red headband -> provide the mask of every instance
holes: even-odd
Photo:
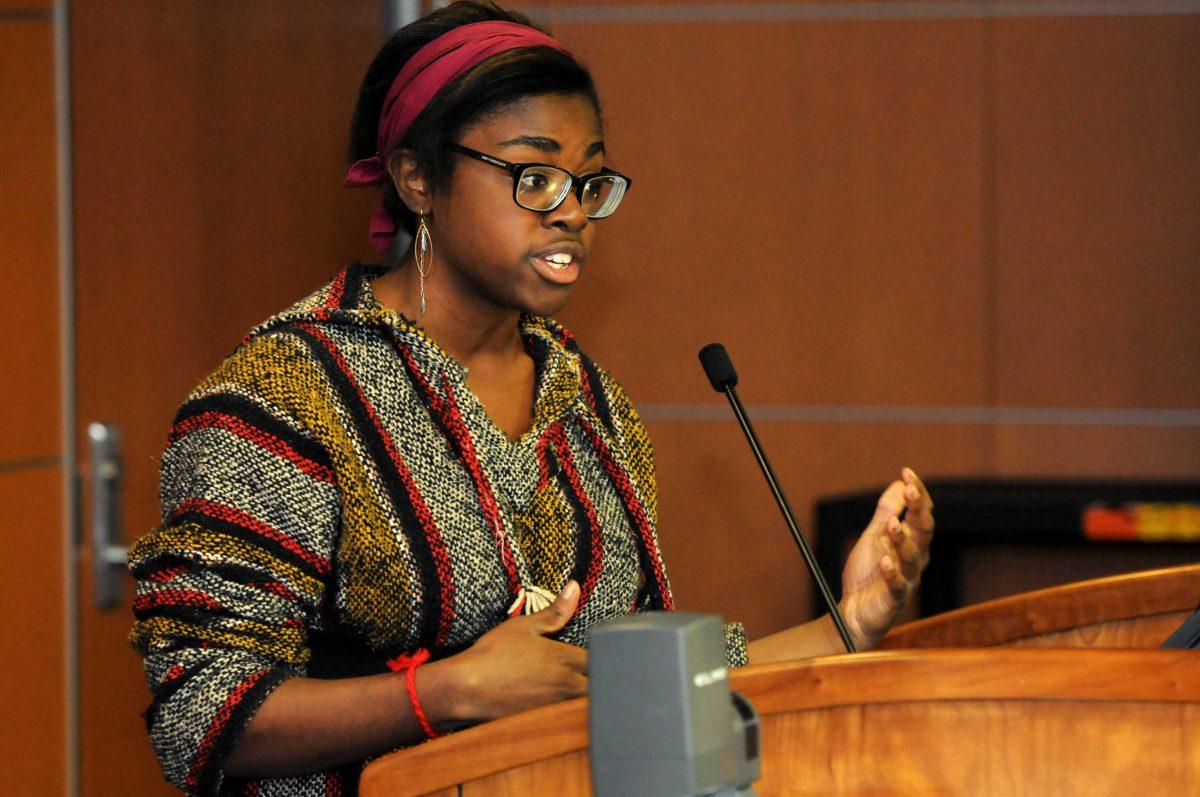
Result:
[[[427,43],[414,54],[400,71],[389,90],[383,105],[377,135],[378,154],[358,161],[351,167],[343,184],[346,188],[386,184],[389,178],[385,163],[410,125],[447,84],[492,55],[508,50],[522,47],[547,46],[569,54],[569,50],[552,38],[528,26],[502,21],[486,21],[460,26]],[[391,247],[396,231],[394,220],[381,202],[374,211],[370,226],[370,242],[381,253]]]

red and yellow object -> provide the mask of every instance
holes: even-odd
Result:
[[[1118,507],[1095,505],[1085,508],[1082,518],[1083,533],[1086,539],[1099,541],[1135,541],[1148,542],[1171,541],[1200,541],[1200,504],[1190,503],[1131,503]]]

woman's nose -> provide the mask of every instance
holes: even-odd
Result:
[[[561,204],[552,210],[545,213],[543,222],[545,226],[554,226],[574,232],[582,230],[589,221],[580,204],[575,192],[570,192]]]

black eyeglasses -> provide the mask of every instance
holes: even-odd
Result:
[[[616,209],[631,184],[631,179],[612,170],[605,168],[598,172],[577,176],[559,167],[540,163],[511,163],[453,142],[448,147],[452,150],[510,172],[514,178],[513,199],[518,206],[536,212],[549,212],[560,206],[573,189],[583,211],[589,219],[600,219],[611,215]]]

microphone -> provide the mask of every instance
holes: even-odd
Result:
[[[799,548],[807,566],[820,591],[847,651],[853,653],[857,651],[846,624],[825,578],[800,528],[769,463],[735,390],[738,378],[730,358],[723,345],[719,343],[710,343],[699,351],[699,360],[714,390],[725,394],[752,450],[796,544]]]

